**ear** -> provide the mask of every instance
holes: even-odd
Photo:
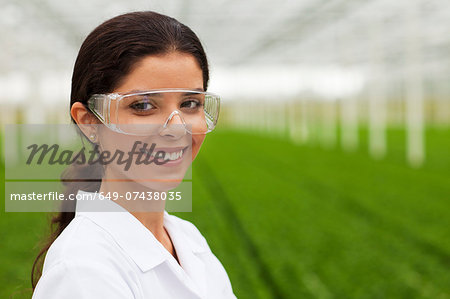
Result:
[[[92,113],[80,102],[76,102],[72,105],[70,113],[72,117],[75,121],[80,129],[87,138],[93,142],[97,142],[97,131],[96,133],[97,125],[100,123],[93,113]]]

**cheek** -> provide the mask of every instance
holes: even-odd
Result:
[[[205,138],[205,135],[192,135],[192,160],[194,160],[198,153],[203,142]]]

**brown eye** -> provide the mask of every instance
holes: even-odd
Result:
[[[181,104],[181,108],[182,108],[190,110],[195,110],[201,107],[202,105],[200,101],[195,99],[190,100],[185,101]]]
[[[141,101],[135,102],[129,105],[129,107],[137,112],[147,112],[153,109],[155,107],[147,100],[143,100]]]

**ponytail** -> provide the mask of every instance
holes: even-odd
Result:
[[[61,176],[61,180],[64,186],[64,193],[66,200],[72,194],[76,195],[79,190],[90,192],[99,191],[102,175],[103,177],[103,167],[98,162],[91,165],[87,164],[82,164],[72,163],[69,167],[64,170]],[[59,212],[50,219],[50,227],[51,233],[44,243],[33,264],[31,274],[31,279],[33,292],[42,273],[44,257],[51,245],[74,218],[75,216],[76,200],[71,201],[65,200],[61,207],[61,212]],[[98,180],[86,180],[87,177],[92,177],[99,178]]]

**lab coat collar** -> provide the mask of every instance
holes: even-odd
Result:
[[[183,232],[182,228],[180,226],[181,223],[174,218],[174,216],[167,214],[168,217],[164,218],[165,223],[164,225],[168,231],[177,253],[177,256],[180,263],[185,272],[193,283],[192,290],[202,296],[199,297],[203,298],[206,296],[207,288],[207,275],[205,266],[199,255],[208,251],[209,247],[205,244],[202,246],[194,242],[192,238],[189,238],[187,234]]]
[[[141,271],[146,272],[159,265],[169,259],[174,259],[171,255],[164,247],[144,225],[125,209],[111,200],[99,200],[96,195],[92,201],[77,201],[76,210],[76,216],[83,216],[88,218],[107,231],[120,247],[127,253],[140,269]],[[195,255],[209,251],[209,247],[195,243],[180,226],[180,222],[175,217],[164,210],[164,225],[169,233],[180,261],[186,273],[195,281],[202,281],[205,275],[203,262]],[[203,287],[201,282],[199,288],[203,289],[206,285]],[[80,190],[79,193],[90,193]]]
[[[110,200],[100,200],[97,195],[92,201],[82,200],[77,201],[76,208],[76,216],[83,216],[91,220],[107,232],[115,241],[131,258],[142,271],[145,272],[155,267],[165,261],[168,258],[163,250],[164,248],[149,230],[143,225],[132,215],[119,205]],[[79,191],[79,193],[88,193],[83,191]]]

